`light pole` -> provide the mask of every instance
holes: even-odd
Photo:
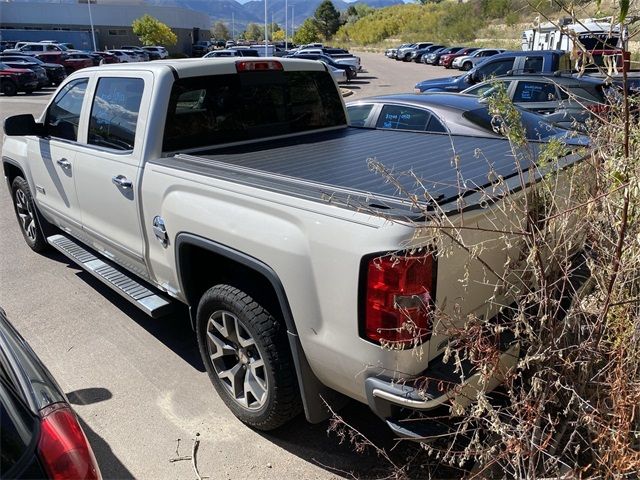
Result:
[[[236,13],[232,12],[232,40],[235,41],[235,14]]]
[[[288,0],[285,0],[285,52],[288,48]]]
[[[294,22],[295,12],[295,4],[292,4],[292,8],[291,25],[291,31],[292,43],[294,43],[293,39],[295,32]]]
[[[264,0],[264,28],[265,54],[265,58],[268,54],[268,47],[267,26],[267,0]]]
[[[94,51],[97,51],[95,37],[94,25],[93,24],[91,8],[91,1],[93,0],[87,0],[89,15],[90,24],[93,48]]]

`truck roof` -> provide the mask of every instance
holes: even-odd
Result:
[[[323,71],[327,69],[322,63],[308,60],[273,57],[248,58],[244,57],[218,57],[216,58],[198,58],[178,59],[156,60],[152,62],[111,64],[83,69],[82,72],[90,72],[94,71],[102,73],[112,71],[148,71],[163,74],[174,72],[180,78],[209,75],[224,74],[237,74],[237,63],[248,62],[264,63],[270,61],[279,63],[285,71]]]

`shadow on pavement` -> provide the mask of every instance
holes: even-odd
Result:
[[[65,264],[70,268],[76,271],[78,276],[87,284],[87,288],[94,289],[125,314],[156,338],[197,371],[204,372],[206,371],[202,362],[197,345],[196,336],[192,329],[187,307],[179,305],[174,313],[158,319],[154,319],[150,317],[91,275],[70,261],[63,255],[54,250],[46,252],[45,256],[50,259]]]
[[[107,442],[92,430],[82,418],[78,416],[79,422],[92,448],[102,475],[103,479],[111,479],[126,480],[135,478],[132,474],[116,456]]]
[[[371,447],[367,448],[361,453],[356,452],[356,447],[350,443],[347,436],[342,443],[339,434],[333,431],[329,432],[330,421],[314,425],[308,423],[303,415],[299,415],[295,420],[273,432],[258,432],[273,443],[303,459],[337,475],[353,478],[363,478],[372,479],[393,478],[394,467]],[[416,463],[416,459],[426,455],[417,443],[403,441],[398,442],[382,420],[373,414],[367,406],[351,401],[337,413],[342,419],[378,447],[386,450],[392,461],[398,465],[404,465],[408,463]],[[410,478],[418,478],[427,477],[427,470],[422,471],[417,463],[417,467],[410,470]]]
[[[108,389],[100,387],[93,388],[86,388],[73,391],[66,394],[69,402],[75,405],[88,405],[97,403],[111,399],[112,395]]]

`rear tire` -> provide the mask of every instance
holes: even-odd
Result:
[[[34,251],[39,253],[47,250],[48,244],[42,230],[33,199],[27,181],[22,177],[18,176],[12,182],[11,187],[15,213],[24,238],[28,246]]]
[[[17,93],[17,88],[15,84],[11,81],[4,81],[1,86],[0,88],[2,92],[5,96],[15,96]]]
[[[197,313],[197,336],[200,353],[210,378],[218,394],[230,410],[244,423],[254,428],[265,431],[280,427],[296,416],[302,410],[296,375],[284,325],[247,294],[229,285],[217,285],[205,292],[199,303]]]

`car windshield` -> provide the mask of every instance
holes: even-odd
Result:
[[[9,68],[6,64],[2,63],[0,63],[0,70],[5,70]]]

